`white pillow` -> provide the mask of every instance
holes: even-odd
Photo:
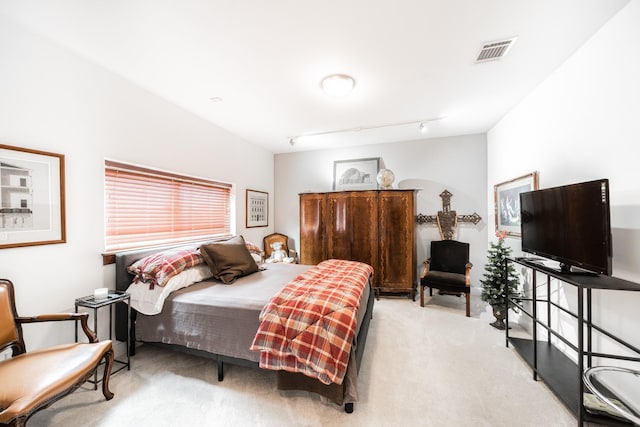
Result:
[[[146,315],[152,315],[161,313],[165,299],[173,292],[201,281],[212,277],[211,270],[207,264],[200,264],[200,265],[186,269],[171,278],[164,287],[156,286],[150,290],[148,284],[144,283],[133,283],[128,287],[127,291],[130,295],[131,301],[131,307],[135,309],[139,312]]]

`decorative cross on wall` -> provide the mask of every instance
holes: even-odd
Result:
[[[445,189],[440,195],[443,202],[443,207],[442,211],[438,211],[436,215],[424,215],[419,213],[416,218],[418,224],[432,223],[436,223],[439,229],[440,235],[442,240],[450,240],[454,239],[457,229],[457,222],[466,222],[476,224],[481,221],[481,217],[476,213],[469,215],[457,215],[456,211],[452,211],[450,208],[450,199],[454,195]]]

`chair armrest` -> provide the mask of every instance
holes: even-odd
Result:
[[[88,317],[88,313],[54,313],[52,314],[43,314],[35,316],[25,317],[17,317],[16,320],[22,323],[32,323],[48,321],[57,321],[76,320],[80,320],[81,317]]]
[[[468,287],[470,287],[470,271],[473,266],[474,265],[470,262],[468,262],[465,266],[466,270],[465,271],[465,285]]]
[[[88,325],[88,321],[89,313],[56,313],[54,314],[42,314],[37,316],[25,317],[16,317],[16,322],[21,323],[33,323],[53,321],[65,321],[72,320],[81,322],[81,326],[90,343],[98,342],[97,336],[94,331],[91,330]]]
[[[423,271],[420,277],[420,278],[424,278],[428,272],[429,271],[430,259],[430,258],[424,261],[423,262],[423,267],[424,265]]]

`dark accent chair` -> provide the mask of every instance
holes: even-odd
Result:
[[[466,300],[466,316],[470,318],[470,272],[472,265],[469,261],[469,244],[453,240],[431,241],[431,255],[429,259],[424,262],[424,270],[421,276],[420,287],[420,306],[424,308],[424,288],[429,286],[429,296],[434,288],[439,290],[441,295],[453,295],[460,296],[464,293]]]
[[[71,393],[88,380],[94,373],[103,358],[105,362],[104,375],[102,381],[102,392],[108,401],[115,395],[109,390],[109,378],[113,364],[114,356],[111,339],[99,342],[96,335],[87,325],[88,313],[69,313],[47,314],[31,317],[19,317],[16,312],[14,286],[10,280],[0,279],[0,352],[11,348],[13,357],[0,361],[0,426],[25,426],[29,418],[36,412],[47,407],[63,397]],[[49,321],[67,321],[65,320],[80,321],[82,328],[88,339],[89,343],[73,343],[27,352],[23,337],[22,324]]]

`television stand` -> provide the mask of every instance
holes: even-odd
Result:
[[[582,269],[578,267],[572,267],[572,266],[568,264],[560,263],[559,265],[559,269],[560,273],[565,274],[581,275],[594,276],[598,276],[599,274],[594,272]]]
[[[598,277],[599,275],[600,274],[588,271],[579,271],[571,270],[568,272],[562,272],[561,270],[560,274],[570,274],[576,276],[585,276]]]
[[[561,263],[557,266],[553,260],[542,258],[529,258],[520,257],[513,259],[520,263],[528,266],[537,268],[542,271],[549,272],[553,272],[559,275],[591,276],[599,277],[598,273],[593,272],[569,265]],[[548,263],[553,263],[553,266],[546,264]]]
[[[510,337],[509,320],[509,310],[506,310],[505,327],[505,340],[507,348],[511,344],[516,352],[521,356],[532,369],[533,379],[537,381],[539,376],[554,393],[578,418],[578,425],[582,426],[587,422],[608,425],[618,425],[612,417],[592,414],[586,410],[584,395],[590,392],[583,381],[582,377],[585,370],[593,366],[593,358],[597,358],[599,366],[608,360],[624,360],[640,363],[640,349],[594,323],[592,317],[592,290],[596,289],[602,292],[609,290],[640,292],[640,284],[605,275],[583,274],[574,272],[564,273],[539,263],[508,257],[505,261],[505,267],[511,262],[519,264],[532,270],[531,291],[525,296],[505,295],[506,307],[517,309],[522,315],[531,318],[531,338]],[[561,286],[560,282],[573,286],[577,293],[577,314],[550,298],[552,277],[558,281],[557,288]],[[564,336],[564,329],[552,326],[561,317],[565,319],[572,317],[576,322],[577,340],[575,344]],[[594,339],[602,337],[617,344],[621,350],[619,354],[607,353],[593,348]],[[546,279],[546,295],[537,295],[538,275],[543,275]],[[555,343],[564,344],[566,351],[561,351]],[[543,315],[539,315],[538,306],[544,304]],[[576,357],[568,357],[566,352],[572,352]],[[572,291],[571,287],[565,287],[566,294]]]
[[[563,263],[558,264],[560,268],[560,272],[563,273],[567,274],[572,272],[571,267],[572,269],[571,265]]]
[[[544,261],[544,258],[536,257],[517,257],[515,258],[519,261],[528,261],[532,262],[539,261]]]

